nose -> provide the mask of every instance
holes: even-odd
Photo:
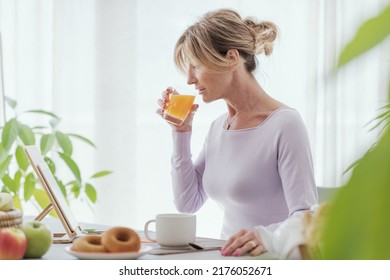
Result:
[[[196,83],[196,79],[194,74],[193,71],[192,67],[189,67],[189,69],[187,75],[187,84],[190,85],[194,84]]]

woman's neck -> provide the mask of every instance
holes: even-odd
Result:
[[[230,92],[229,96],[226,96],[225,100],[227,104],[229,113],[232,116],[244,111],[249,111],[255,108],[260,108],[268,101],[266,100],[270,98],[253,76],[248,78],[240,81],[240,82],[235,84]]]

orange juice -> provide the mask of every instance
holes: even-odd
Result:
[[[170,95],[164,114],[164,118],[168,121],[172,123],[177,125],[181,125],[187,117],[191,109],[194,102],[195,96],[193,95],[182,95],[172,94],[174,95]]]

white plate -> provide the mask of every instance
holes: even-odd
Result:
[[[124,260],[137,259],[143,255],[149,252],[154,249],[150,246],[146,246],[141,248],[139,252],[135,252],[113,253],[104,253],[82,252],[77,252],[72,250],[70,245],[65,248],[66,252],[78,258],[78,259],[93,260]]]

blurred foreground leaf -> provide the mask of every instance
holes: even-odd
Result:
[[[390,244],[389,240],[390,232],[390,150],[390,131],[388,128],[385,133],[378,143],[373,149],[368,151],[354,168],[350,179],[346,185],[338,192],[333,202],[333,206],[329,214],[324,234],[324,259],[390,259]]]
[[[358,56],[364,53],[378,44],[386,38],[390,33],[390,5],[385,8],[382,11],[379,15],[368,20],[361,25],[355,36],[346,46],[343,50],[339,58],[338,67],[342,66],[346,64]]]

